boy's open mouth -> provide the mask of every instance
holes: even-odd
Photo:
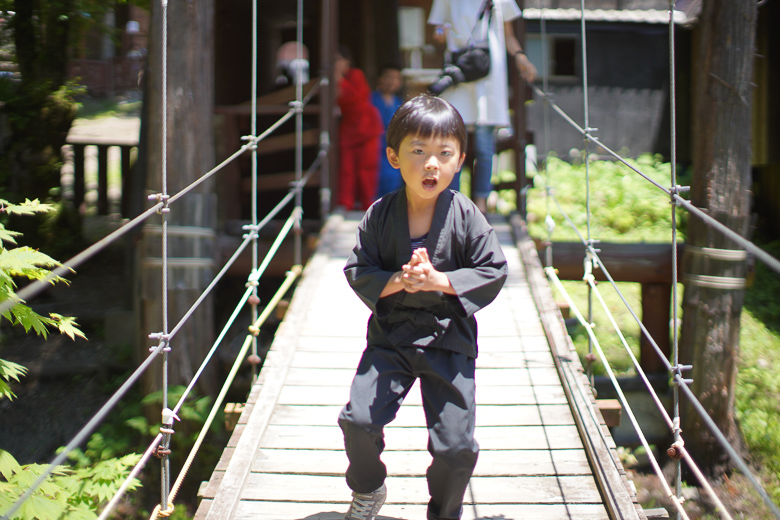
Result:
[[[422,182],[425,187],[435,187],[437,183],[438,182],[436,178],[427,178],[422,181]]]

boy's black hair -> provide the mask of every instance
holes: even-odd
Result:
[[[386,63],[379,67],[377,76],[381,76],[385,71],[389,70],[393,70],[401,72],[402,68],[394,63]]]
[[[465,125],[459,112],[449,103],[443,99],[426,94],[422,94],[411,99],[402,105],[395,113],[390,122],[386,133],[387,145],[397,152],[404,138],[411,135],[427,138],[433,136],[453,137],[460,143],[460,153],[465,153],[467,142],[467,134]]]

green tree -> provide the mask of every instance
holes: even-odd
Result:
[[[119,0],[0,0],[0,13],[5,22],[0,22],[0,43],[5,55],[13,55],[19,72],[19,78],[3,76],[0,80],[0,119],[5,119],[5,128],[0,128],[0,196],[19,202],[15,197],[23,196],[44,201],[51,196],[52,189],[59,186],[59,176],[62,163],[61,150],[77,112],[77,104],[74,97],[84,92],[83,88],[68,79],[68,65],[74,51],[88,30],[99,26],[105,12],[113,8]],[[39,222],[29,218],[18,225],[30,239]]]
[[[111,498],[131,469],[141,458],[136,454],[94,462],[78,451],[71,456],[73,466],[60,466],[12,516],[13,520],[57,520],[63,518],[78,520],[93,519],[99,506]],[[47,255],[26,246],[7,248],[6,244],[16,245],[16,239],[21,233],[7,229],[0,220],[0,303],[11,302],[16,303],[0,315],[11,323],[46,338],[51,329],[73,338],[84,335],[73,318],[54,313],[44,316],[35,312],[16,295],[16,279],[37,280],[48,280],[52,283],[68,283],[66,279],[52,275],[51,269],[62,265]],[[47,465],[36,464],[20,465],[10,453],[0,450],[0,515],[9,510],[15,502],[46,469]],[[17,381],[27,372],[23,366],[0,358],[0,399],[15,399],[10,383]],[[13,204],[0,199],[0,216],[14,215],[27,216],[51,212],[54,206],[27,200],[20,204]],[[129,489],[138,488],[138,482],[134,480]]]

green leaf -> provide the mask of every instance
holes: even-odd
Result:
[[[22,469],[14,457],[9,453],[3,450],[0,450],[0,474],[8,481],[10,481],[12,477]]]
[[[23,203],[14,205],[15,204],[10,204],[6,201],[0,200],[3,206],[2,210],[10,214],[19,215],[33,215],[37,213],[47,213],[54,210],[54,206],[50,204],[41,203],[36,199],[32,201],[26,199]]]
[[[41,279],[49,274],[48,268],[58,267],[62,264],[46,254],[26,246],[10,249],[12,250],[5,249],[0,252],[0,269],[13,276],[23,276],[33,279]]]
[[[83,332],[79,329],[74,317],[67,317],[54,313],[50,313],[50,317],[56,325],[60,333],[68,335],[74,341],[76,336],[86,339],[86,337]]]
[[[20,236],[23,234],[18,232],[12,231],[5,229],[5,227],[0,224],[0,240],[12,243],[13,244],[17,244],[17,243],[14,237]]]
[[[17,396],[10,390],[10,386],[6,383],[12,380],[17,381],[27,373],[27,369],[21,365],[6,360],[0,359],[0,397],[8,397],[10,400]]]

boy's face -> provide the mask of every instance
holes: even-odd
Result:
[[[402,85],[402,76],[400,70],[390,69],[386,69],[378,79],[377,88],[381,93],[392,94],[398,92]]]
[[[393,167],[399,169],[406,186],[407,197],[418,201],[431,200],[436,200],[439,194],[448,188],[455,175],[460,170],[466,155],[460,151],[459,141],[452,137],[433,136],[425,138],[415,135],[409,135],[403,139],[397,152],[388,146],[387,151],[388,160]]]

